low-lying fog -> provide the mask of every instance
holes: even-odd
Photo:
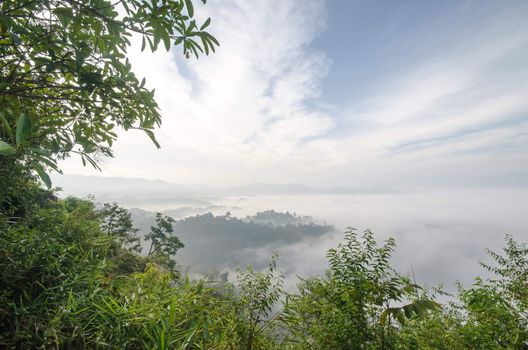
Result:
[[[520,187],[475,188],[471,189],[441,188],[414,192],[380,191],[369,194],[359,192],[355,194],[326,194],[322,191],[297,191],[293,194],[280,194],[288,191],[275,191],[270,195],[239,190],[245,195],[235,195],[233,191],[215,192],[209,195],[206,189],[199,194],[171,195],[169,191],[161,194],[153,190],[149,194],[99,193],[90,186],[74,190],[66,180],[57,179],[56,184],[64,188],[64,195],[72,194],[84,196],[92,192],[98,201],[119,201],[124,207],[144,209],[133,211],[139,227],[145,229],[152,218],[153,212],[159,211],[178,219],[210,212],[216,215],[224,215],[228,210],[233,217],[241,218],[271,209],[277,212],[288,212],[311,217],[311,221],[323,227],[334,226],[335,230],[322,228],[317,234],[295,235],[290,239],[285,240],[275,234],[259,233],[259,239],[243,240],[254,236],[240,232],[222,231],[222,237],[212,236],[186,236],[180,237],[186,246],[178,254],[178,260],[184,269],[196,273],[208,266],[221,270],[234,270],[237,265],[251,264],[258,267],[264,266],[274,250],[279,250],[279,266],[287,278],[287,286],[292,287],[295,283],[295,276],[305,276],[320,273],[326,269],[326,251],[341,241],[343,229],[350,226],[360,230],[371,229],[380,241],[392,236],[396,239],[397,247],[394,257],[394,265],[400,272],[409,273],[413,270],[418,283],[432,286],[443,282],[450,291],[457,280],[469,285],[476,275],[487,276],[478,261],[488,261],[485,249],[501,250],[505,234],[512,234],[517,241],[528,242],[528,189]],[[230,244],[221,244],[217,239],[223,239]]]
[[[238,216],[270,208],[280,211],[292,211],[311,216],[335,225],[340,232],[348,226],[362,230],[368,228],[375,232],[380,241],[393,236],[398,246],[394,256],[394,263],[401,271],[410,271],[412,265],[418,280],[430,284],[442,282],[451,283],[457,280],[469,282],[475,274],[483,272],[479,265],[479,260],[486,259],[485,249],[501,249],[505,233],[512,234],[517,240],[528,241],[528,191],[516,189],[457,190],[449,189],[439,189],[434,191],[396,194],[353,195],[262,196],[239,198],[228,198],[221,201],[222,205],[239,207],[231,213]],[[303,275],[323,270],[326,266],[325,251],[341,240],[340,234],[328,234],[316,240],[309,240],[282,248],[282,263],[295,273]]]

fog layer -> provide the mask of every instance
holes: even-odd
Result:
[[[108,192],[97,190],[105,187],[95,186],[72,189],[66,186],[63,195],[74,194],[81,196],[95,194],[97,201],[116,201],[129,208],[142,208],[133,212],[139,226],[147,231],[155,211],[159,211],[178,219],[211,212],[216,215],[224,215],[228,210],[233,218],[241,218],[270,209],[310,216],[315,224],[334,226],[335,230],[320,230],[315,234],[297,232],[287,238],[278,236],[283,231],[265,230],[257,234],[250,226],[238,228],[236,233],[228,228],[201,227],[192,237],[192,230],[181,231],[182,241],[186,246],[179,254],[178,260],[183,268],[193,270],[193,265],[201,270],[208,266],[220,270],[233,270],[238,266],[248,264],[263,267],[274,250],[279,250],[279,265],[292,286],[296,277],[320,273],[327,269],[326,251],[340,242],[344,228],[371,229],[381,241],[393,236],[398,246],[394,255],[394,265],[403,273],[413,273],[419,283],[430,285],[442,283],[451,289],[458,280],[468,285],[476,275],[486,276],[478,261],[487,259],[485,249],[500,250],[506,234],[511,234],[519,241],[528,241],[528,189],[518,186],[459,188],[440,188],[418,191],[395,191],[348,194],[319,194],[329,192],[321,191],[282,195],[275,190],[269,195],[247,195],[247,189],[240,195],[205,187],[198,191],[199,186],[188,187],[183,193],[181,186],[177,192],[173,187],[157,182],[157,190],[149,193],[139,193],[137,187],[127,195],[126,181],[121,179],[121,190],[114,193],[107,187]]]

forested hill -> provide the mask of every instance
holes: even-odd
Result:
[[[251,222],[261,224],[282,225],[297,224],[309,224],[314,222],[313,218],[309,216],[301,216],[294,213],[286,212],[287,213],[277,212],[274,210],[267,210],[265,211],[256,213],[255,215],[246,217],[244,221]]]
[[[213,267],[217,269],[232,268],[239,266],[253,265],[258,268],[265,266],[269,257],[268,253],[259,258],[255,252],[260,249],[270,253],[274,250],[312,238],[316,238],[333,231],[334,227],[329,225],[315,223],[312,218],[289,213],[283,213],[270,210],[242,218],[233,217],[228,213],[216,216],[210,213],[193,216],[176,221],[173,225],[175,233],[186,246],[178,252],[178,261],[183,266],[192,266],[193,271],[202,272]],[[132,210],[135,225],[140,229],[140,234],[145,235],[154,221],[154,213],[137,210]]]

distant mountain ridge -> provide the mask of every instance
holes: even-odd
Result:
[[[203,185],[184,185],[176,184],[161,180],[153,180],[138,178],[87,176],[83,175],[66,175],[53,175],[53,182],[54,186],[61,187],[66,194],[85,196],[90,194],[99,195],[103,194],[108,195],[113,194],[117,195],[138,196],[172,196],[177,195],[182,196],[199,194],[208,191],[210,187]]]
[[[292,183],[288,184],[253,183],[243,186],[229,187],[223,190],[227,193],[242,195],[305,195],[328,194],[332,194],[337,195],[341,194],[346,195],[374,193],[396,193],[396,190],[384,188],[373,188],[359,189],[341,186],[327,187],[315,187],[299,184]]]
[[[239,186],[223,187],[214,187],[206,185],[198,185],[176,184],[161,180],[152,180],[137,178],[109,177],[74,175],[57,175],[53,177],[54,185],[62,188],[65,195],[85,196],[90,195],[110,197],[143,197],[170,198],[181,197],[182,202],[188,202],[192,198],[208,196],[238,196],[273,195],[302,195],[331,194],[335,195],[346,194],[389,193],[396,193],[397,191],[391,189],[381,188],[357,189],[346,187],[315,187],[294,183],[284,184],[255,183]]]
[[[60,175],[56,174],[52,176],[54,186],[62,187],[64,196],[71,195],[83,197],[93,195],[109,200],[117,200],[125,198],[138,205],[138,201],[153,199],[160,201],[164,200],[181,203],[183,205],[205,205],[212,204],[208,201],[216,197],[239,196],[280,195],[351,195],[374,194],[400,194],[401,190],[383,186],[373,187],[359,187],[355,188],[343,186],[320,187],[294,183],[282,184],[275,184],[255,182],[245,185],[221,187],[197,184],[178,184],[160,180],[152,180],[140,178],[112,177],[76,175]],[[424,188],[432,186],[438,188],[453,187],[523,187],[528,186],[528,172],[510,173],[498,175],[459,179],[444,179],[430,184]]]

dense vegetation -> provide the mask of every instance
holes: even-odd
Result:
[[[292,294],[284,292],[276,256],[272,257],[269,267],[260,272],[250,269],[239,271],[236,281],[228,282],[225,277],[214,280],[192,280],[176,271],[177,252],[183,245],[173,231],[173,219],[159,215],[147,238],[148,254],[139,255],[137,231],[133,226],[128,212],[113,203],[97,209],[92,202],[74,198],[58,199],[53,191],[41,189],[31,175],[19,176],[15,193],[3,197],[0,219],[0,348],[71,348],[245,349],[526,349],[528,345],[528,248],[507,236],[504,256],[489,252],[498,264],[485,267],[496,275],[490,280],[477,279],[471,288],[459,287],[459,293],[442,306],[433,300],[439,291],[422,289],[409,278],[393,270],[390,265],[390,257],[395,245],[392,239],[378,246],[371,232],[346,231],[343,244],[328,252],[329,268],[324,276],[304,277],[299,281],[298,291]]]
[[[133,40],[141,40],[143,49],[157,50],[161,42],[167,51],[173,45],[182,47],[185,56],[208,54],[218,45],[217,40],[205,30],[211,22],[209,18],[200,25],[194,18],[194,6],[191,0],[178,1],[168,0],[152,1],[132,0],[114,2],[106,0],[8,0],[0,2],[0,156],[18,156],[25,166],[34,169],[49,187],[51,181],[45,169],[58,170],[57,161],[74,154],[79,155],[83,163],[96,167],[101,157],[113,155],[111,149],[119,128],[141,130],[159,147],[153,132],[154,127],[162,122],[154,95],[154,90],[147,89],[145,79],[139,80],[132,71],[127,51]]]
[[[251,268],[239,271],[236,280],[192,280],[177,270],[177,252],[185,246],[175,233],[173,218],[159,214],[146,237],[147,252],[140,254],[140,242],[128,212],[114,203],[97,208],[92,202],[75,198],[59,199],[54,191],[42,188],[35,176],[50,188],[49,169],[58,170],[57,161],[74,153],[95,167],[100,156],[110,156],[116,128],[143,130],[157,145],[152,130],[161,120],[153,95],[134,75],[125,53],[133,33],[154,52],[161,42],[167,50],[173,45],[181,45],[186,56],[214,50],[217,40],[205,31],[211,22],[208,18],[201,26],[193,20],[194,8],[191,1],[160,0],[156,2],[137,0],[111,2],[104,0],[4,0],[0,6],[0,348],[17,349],[333,349],[528,349],[528,248],[507,237],[503,256],[490,251],[497,265],[484,267],[496,276],[490,280],[478,279],[469,289],[460,285],[458,293],[442,306],[434,300],[441,291],[425,290],[389,266],[395,244],[392,239],[379,246],[370,231],[347,230],[342,244],[328,252],[329,267],[325,275],[302,278],[295,293],[285,293],[275,254],[267,269],[256,271]],[[258,223],[226,217],[206,217],[216,223],[234,221],[240,228],[257,228]],[[298,234],[299,222],[280,232]],[[257,219],[267,221],[267,213]]]

